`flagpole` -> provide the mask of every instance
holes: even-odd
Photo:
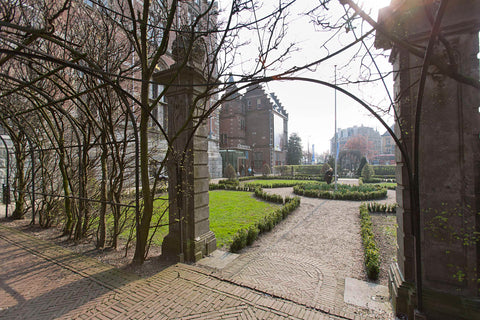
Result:
[[[335,124],[335,136],[334,134],[335,140],[335,166],[334,171],[335,187],[335,191],[337,191],[337,168],[338,148],[339,150],[337,135],[337,91],[335,87],[334,96],[334,106],[335,114],[334,118]],[[336,66],[337,68],[336,64],[334,67],[335,82],[334,83],[336,87]]]

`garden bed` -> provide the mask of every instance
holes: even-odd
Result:
[[[341,184],[337,184],[337,191],[334,184],[316,183],[317,184],[300,185],[294,186],[294,194],[308,197],[339,200],[348,200],[359,201],[381,199],[387,198],[387,188],[376,185],[364,185],[356,186]]]

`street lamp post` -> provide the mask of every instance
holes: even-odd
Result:
[[[335,166],[334,171],[335,187],[335,191],[337,191],[337,167],[338,149],[337,130],[337,91],[335,87],[334,94],[334,112],[335,132],[334,136],[335,140]],[[337,68],[336,64],[334,67],[335,85],[336,87],[336,66]]]

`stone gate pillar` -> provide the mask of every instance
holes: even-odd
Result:
[[[397,150],[397,201],[399,205],[397,217],[398,262],[392,265],[390,272],[390,287],[396,313],[408,315],[408,319],[480,319],[480,113],[480,91],[439,73],[435,66],[430,66],[425,88],[420,129],[419,180],[420,200],[420,241],[419,260],[415,251],[414,217],[418,212],[413,212],[410,203],[410,185],[404,159]],[[478,82],[479,78],[479,61],[477,56],[479,49],[480,1],[459,0],[450,2],[442,21],[441,39],[435,43],[434,54],[437,59],[442,59],[444,65]],[[412,156],[416,101],[423,57],[416,56],[403,46],[377,33],[376,46],[391,50],[391,60],[394,71],[396,109],[398,116],[396,123],[396,133]],[[379,20],[390,33],[418,48],[426,48],[439,1],[392,0],[390,7],[380,10]],[[416,303],[416,264],[421,267],[422,314],[415,313]]]
[[[162,255],[173,258],[181,262],[185,261],[194,262],[216,250],[216,241],[215,236],[209,227],[209,185],[207,128],[205,123],[201,123],[195,131],[198,122],[195,117],[199,114],[206,101],[195,101],[203,87],[197,86],[206,82],[201,70],[201,63],[204,56],[200,46],[196,47],[189,62],[184,66],[180,66],[185,58],[182,54],[186,44],[185,39],[177,38],[174,42],[173,56],[177,62],[168,69],[154,75],[154,81],[169,86],[166,94],[168,126],[168,137],[172,141],[170,151],[167,159],[169,206],[169,234],[165,237],[162,247]]]

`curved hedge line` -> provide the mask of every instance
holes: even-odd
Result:
[[[291,198],[287,197],[285,200],[285,205],[271,213],[267,215],[262,219],[255,225],[247,228],[243,228],[237,231],[233,238],[232,244],[230,246],[230,252],[237,252],[249,245],[250,245],[258,238],[259,234],[272,230],[274,226],[284,219],[293,211],[300,205],[300,198],[298,197]],[[260,188],[260,192],[264,193]]]
[[[372,228],[372,222],[367,207],[363,202],[359,209],[360,213],[361,225],[361,234],[364,250],[364,256],[366,269],[368,278],[372,280],[377,280],[380,270],[380,260],[379,249],[375,240]]]
[[[284,200],[282,196],[280,195],[267,193],[263,191],[260,187],[257,187],[254,192],[254,193],[256,197],[264,200],[267,201],[275,203],[279,203],[283,204],[284,202]],[[285,203],[287,203],[287,197],[285,200]]]
[[[379,199],[384,199],[387,195],[387,189],[382,187],[376,186],[367,187],[361,186],[356,186],[338,185],[338,190],[334,192],[334,185],[319,185],[318,188],[308,188],[304,185],[298,185],[293,187],[294,194],[308,197],[328,199],[341,200],[346,200],[361,201]]]
[[[291,181],[293,182],[281,182],[261,183],[254,183],[256,182],[249,183],[245,183],[244,186],[247,186],[251,188],[259,188],[257,187],[266,188],[276,188],[293,187],[297,185],[309,184],[307,183],[309,182],[295,182]]]

